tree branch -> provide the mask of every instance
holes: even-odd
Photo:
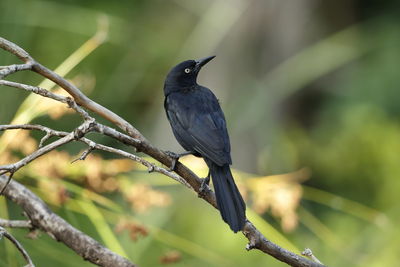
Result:
[[[75,139],[79,139],[88,132],[89,132],[91,127],[92,121],[86,121],[74,131],[55,141],[45,146],[40,148],[31,154],[25,157],[17,162],[13,164],[4,165],[0,166],[0,171],[3,170],[3,174],[6,172],[14,173],[18,170],[32,161],[64,144],[68,143],[75,140]]]
[[[76,140],[86,144],[89,148],[78,158],[71,163],[77,160],[84,160],[91,151],[95,149],[113,153],[132,160],[139,163],[148,168],[148,172],[157,172],[165,175],[173,179],[191,189],[191,186],[181,177],[175,173],[161,167],[155,165],[144,159],[126,151],[99,144],[85,137],[82,137]],[[27,130],[37,130],[46,132],[46,135],[42,138],[40,143],[42,143],[45,138],[49,138],[53,136],[62,137],[70,136],[71,133],[61,131],[57,131],[47,127],[40,125],[22,124],[24,125],[0,125],[0,131],[20,129]],[[130,144],[140,142],[130,137],[118,132],[111,128],[98,123],[92,122],[91,128],[87,128],[88,131],[95,131],[101,133],[107,133],[107,135],[125,144]],[[11,170],[16,171],[22,166],[18,163],[25,160],[26,162],[28,157],[32,157],[32,154],[27,157],[14,164],[0,166],[0,170],[5,170],[3,174]],[[68,138],[69,142],[74,141],[74,139]],[[86,135],[89,132],[85,132]]]
[[[32,64],[31,70],[54,82],[69,93],[75,100],[68,103],[72,108],[78,111],[80,106],[92,111],[97,114],[113,123],[128,134],[128,136],[121,133],[111,128],[94,122],[93,129],[98,132],[112,137],[125,143],[148,155],[169,167],[174,160],[161,150],[155,147],[135,128],[125,120],[111,111],[90,99],[85,95],[76,87],[65,79],[35,61],[26,51],[14,44],[0,37],[0,47],[19,57],[24,62],[28,64]],[[322,267],[323,265],[309,260],[301,256],[286,250],[271,242],[264,237],[250,221],[247,222],[242,233],[248,238],[249,242],[246,249],[258,249],[292,266],[299,266],[303,267],[310,266],[315,266]],[[177,162],[175,172],[186,181],[195,192],[199,193],[201,183],[201,179],[194,174],[191,170],[179,162]],[[215,196],[211,189],[199,195],[212,205],[217,208]],[[155,170],[154,165],[149,165],[149,171]],[[75,139],[82,139],[79,136]],[[170,176],[167,171],[166,175]],[[131,154],[133,157],[137,157]]]
[[[9,220],[1,219],[0,217],[0,225],[1,227],[12,228],[32,228],[32,225],[30,221],[26,220]]]
[[[25,267],[34,267],[34,265],[29,255],[20,243],[9,233],[2,227],[0,225],[0,238],[4,236],[5,237],[12,242],[15,246],[20,252],[28,263],[29,264]]]
[[[8,186],[4,193],[7,198],[23,208],[29,219],[33,227],[42,230],[54,239],[63,243],[85,259],[100,266],[134,267],[135,265],[124,258],[106,248],[84,233],[74,228],[63,219],[51,211],[47,205],[38,197],[35,194],[19,183],[13,180]],[[0,175],[0,186],[3,187],[8,178],[4,175]]]
[[[69,107],[74,109],[84,120],[88,120],[92,118],[89,115],[85,110],[78,106],[76,102],[74,101],[69,97],[67,97],[60,95],[55,94],[45,89],[39,87],[18,83],[4,80],[0,80],[0,85],[3,85],[16,88],[35,93],[41,96],[55,100],[68,105]]]
[[[0,66],[0,79],[2,79],[9,75],[19,71],[25,70],[29,70],[32,68],[32,64],[30,63],[26,63],[24,64],[16,64],[8,66]]]

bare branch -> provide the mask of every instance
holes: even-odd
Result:
[[[9,130],[23,129],[26,130],[37,130],[42,131],[48,133],[52,136],[64,137],[66,132],[62,132],[54,130],[45,126],[34,124],[21,124],[17,125],[0,125],[0,131]]]
[[[138,151],[138,147],[140,147],[141,146],[143,141],[132,137],[122,133],[110,127],[97,123],[96,122],[93,126],[93,130],[99,133],[106,135],[115,139],[127,145],[131,145],[134,149]]]
[[[167,169],[157,166],[135,155],[122,150],[103,145],[96,143],[89,139],[84,137],[82,137],[77,140],[88,145],[90,147],[86,150],[85,150],[81,156],[73,161],[74,162],[78,160],[84,160],[91,151],[95,149],[113,153],[132,160],[137,162],[148,168],[149,172],[157,172],[165,175],[175,180],[191,189],[193,188],[181,177],[175,173],[167,170]],[[103,133],[123,143],[128,144],[138,144],[142,141],[140,141],[117,131],[107,126],[97,123],[92,123],[92,127],[91,130]],[[71,134],[71,133],[61,131],[57,131],[47,127],[40,125],[22,124],[24,125],[0,125],[0,131],[7,130],[17,129],[32,130],[37,130],[42,131],[47,133],[45,137],[42,140],[47,136],[65,137]],[[5,165],[12,167],[15,163],[10,165]],[[5,168],[5,166],[0,166],[0,171],[2,167]],[[9,171],[7,170],[3,174]]]
[[[92,123],[91,121],[86,121],[74,131],[55,141],[45,146],[40,148],[31,154],[25,157],[19,161],[13,164],[5,165],[0,166],[0,170],[4,170],[8,172],[14,173],[27,164],[45,154],[55,149],[60,146],[80,138],[85,134],[90,131]],[[38,128],[37,124],[36,126],[32,128]]]
[[[0,48],[1,48],[7,51],[16,56],[21,60],[26,63],[30,62],[29,63],[34,61],[32,57],[23,49],[17,45],[1,37],[0,38]]]
[[[2,79],[9,75],[19,71],[25,70],[29,70],[32,68],[32,64],[30,63],[26,63],[24,64],[17,64],[6,66],[0,66],[0,79]]]
[[[76,103],[96,113],[115,124],[130,135],[135,138],[142,140],[146,140],[142,134],[135,128],[130,124],[118,115],[113,112],[90,99],[79,90],[76,86],[72,84],[68,81],[37,62],[33,66],[33,71],[38,73],[52,81],[68,92],[74,99]]]
[[[67,97],[55,94],[45,89],[35,86],[28,85],[20,83],[3,80],[0,80],[0,85],[3,85],[16,88],[21,89],[32,92],[47,98],[50,98],[63,103],[67,103]]]
[[[170,171],[166,169],[155,165],[135,155],[122,150],[117,149],[103,145],[94,143],[94,142],[85,138],[80,141],[87,143],[89,146],[91,142],[95,149],[101,150],[120,155],[121,156],[128,158],[141,164],[147,167],[150,173],[151,172],[157,172],[165,175],[171,178],[184,185],[190,189],[194,189],[186,182],[187,181],[175,173]],[[87,142],[89,141],[90,143]]]
[[[41,148],[43,147],[44,143],[45,142],[53,136],[55,136],[50,133],[51,132],[47,132],[46,135],[43,136],[40,141],[38,147]]]
[[[1,227],[12,228],[32,228],[32,225],[30,221],[28,220],[9,220],[1,219],[0,217],[0,225]]]
[[[30,257],[26,251],[18,241],[2,227],[0,225],[0,238],[4,236],[5,237],[12,242],[15,246],[20,252],[28,263],[28,265],[26,266],[33,267],[34,267],[34,265]]]
[[[75,86],[68,81],[39,63],[33,60],[33,58],[24,50],[15,44],[5,39],[0,37],[0,47],[9,52],[15,55],[19,58],[26,63],[28,62],[32,64],[32,70],[47,78],[55,83],[65,90],[75,99],[76,103],[96,113],[115,124],[130,135],[135,138],[146,140],[142,134],[135,128],[130,124],[118,115],[106,108],[102,106],[90,99],[85,95]]]
[[[0,80],[0,85],[3,85],[16,88],[25,90],[42,96],[48,98],[67,104],[70,108],[74,109],[77,113],[81,115],[84,120],[87,120],[92,119],[86,111],[82,108],[74,101],[69,97],[61,96],[63,95],[58,95],[47,90],[39,87],[23,84],[4,80]]]
[[[71,163],[73,163],[79,160],[83,160],[82,161],[86,159],[86,158],[95,148],[94,146],[90,145],[89,145],[88,149],[87,149],[83,152],[79,158],[74,159]]]
[[[70,133],[65,132],[57,131],[47,127],[41,125],[25,124],[21,124],[19,125],[0,125],[0,131],[11,130],[21,129],[26,130],[37,130],[45,132],[47,134],[40,140],[39,147],[40,148],[44,147],[43,146],[45,141],[54,136],[60,137],[64,137]]]
[[[33,227],[42,230],[55,240],[62,242],[86,260],[98,265],[101,266],[134,267],[135,265],[124,258],[106,248],[84,233],[74,228],[63,219],[51,211],[47,205],[38,197],[32,192],[16,181],[12,181],[6,189],[4,195],[10,200],[21,206],[29,218]],[[8,178],[3,175],[0,178],[0,185],[3,186]]]
[[[6,188],[10,182],[15,172],[16,171],[14,167],[12,167],[8,169],[3,170],[5,171],[0,174],[1,175],[2,175],[8,172],[10,173],[7,181],[4,186],[0,191],[0,195],[4,195],[3,194]]]

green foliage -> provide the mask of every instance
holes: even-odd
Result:
[[[217,54],[217,59],[200,77],[202,83],[215,90],[225,111],[231,136],[235,175],[241,190],[245,193],[251,219],[270,240],[296,252],[309,246],[321,261],[330,266],[397,266],[400,235],[395,223],[399,219],[398,196],[400,168],[399,159],[400,143],[398,63],[400,59],[399,16],[390,10],[397,4],[388,0],[379,9],[365,1],[343,11],[340,3],[312,6],[306,1],[281,11],[283,4],[273,5],[267,1],[236,1],[235,5],[221,1],[124,1],[52,1],[2,0],[0,4],[0,35],[18,44],[43,64],[51,68],[62,67],[58,72],[70,79],[93,99],[129,120],[153,143],[162,149],[180,151],[168,127],[162,105],[162,89],[164,76],[170,67],[180,60]],[[92,154],[83,162],[69,164],[84,147],[80,145],[68,145],[19,171],[15,177],[44,199],[54,211],[76,227],[120,254],[143,266],[157,266],[169,263],[174,266],[286,266],[261,252],[245,252],[246,239],[240,234],[231,233],[216,211],[185,188],[159,174],[148,174],[144,168],[128,161],[118,160],[107,154]],[[61,130],[71,130],[79,119],[55,104],[35,102],[31,96],[12,88],[1,87],[0,124],[7,124],[19,114],[27,122],[31,121]],[[29,252],[36,266],[92,266],[63,245],[42,234],[35,240],[26,239],[27,230],[11,230]],[[19,133],[6,141],[5,134],[0,137],[0,164],[10,163],[35,149],[41,136],[37,133]],[[21,266],[25,261],[8,241],[0,240],[0,266]],[[0,197],[0,218],[22,219],[20,208]],[[105,43],[86,43],[96,32],[99,18],[108,22],[108,37]],[[12,80],[37,85],[43,81],[35,74],[24,72],[12,76]],[[198,160],[190,158],[184,162],[202,176],[207,172]],[[0,65],[15,64],[17,59],[0,50]],[[99,142],[117,147],[122,145],[104,137],[91,136]],[[40,85],[51,89],[50,83]],[[360,16],[364,20],[353,23]],[[73,54],[72,61],[64,61]]]

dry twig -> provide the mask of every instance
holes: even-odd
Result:
[[[30,221],[28,220],[10,220],[0,219],[0,225],[1,227],[10,228],[32,228],[32,225]]]
[[[27,267],[34,267],[34,265],[29,255],[20,243],[9,233],[2,227],[0,225],[0,240],[2,236],[3,237],[4,237],[11,241],[14,245],[20,252],[23,256],[25,260],[26,260],[28,264]]]

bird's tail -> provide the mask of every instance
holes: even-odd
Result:
[[[230,227],[235,233],[243,229],[245,222],[246,218],[245,211],[246,207],[242,197],[234,181],[229,165],[219,166],[217,164],[211,163],[210,170],[216,196],[217,204],[223,219]]]

